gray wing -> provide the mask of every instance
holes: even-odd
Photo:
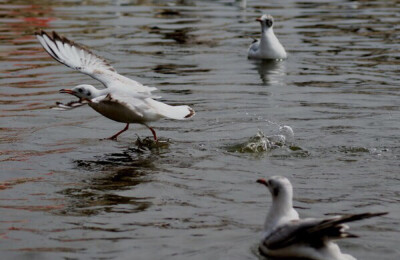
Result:
[[[283,248],[298,243],[305,243],[315,247],[321,247],[327,239],[337,239],[349,237],[357,237],[356,235],[346,232],[347,226],[342,223],[345,223],[387,214],[387,212],[382,213],[366,213],[340,216],[322,219],[309,219],[295,220],[279,227],[263,240],[263,245],[272,250]]]
[[[259,48],[260,41],[258,39],[254,39],[251,45],[250,46],[250,50],[254,52],[256,52]]]
[[[140,95],[136,97],[132,96],[126,96],[114,94],[108,94],[105,96],[101,96],[91,100],[91,102],[99,104],[99,105],[103,105],[110,106],[114,108],[114,110],[125,111],[130,111],[135,114],[139,117],[143,118],[145,113],[148,108],[145,103],[143,99]]]

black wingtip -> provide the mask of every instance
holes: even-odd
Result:
[[[37,36],[41,36],[43,37],[45,35],[52,40],[53,40],[53,37],[50,35],[52,34],[50,34],[45,31],[41,29],[35,32],[36,37]]]
[[[388,212],[383,212],[371,213],[367,212],[369,213],[352,214],[348,215],[344,215],[339,218],[340,219],[334,220],[338,223],[337,224],[356,221],[369,218],[381,216],[388,214]]]
[[[64,42],[66,41],[66,38],[59,34],[55,31],[52,31],[49,33],[41,29],[34,32],[36,33],[33,33],[37,36],[42,36],[46,35],[47,37],[53,41],[58,40],[62,42]],[[68,42],[72,42],[68,40],[67,40]]]
[[[194,116],[195,115],[195,111],[191,108],[189,108],[189,114],[188,114],[183,118],[190,118]]]
[[[52,32],[52,38],[54,41],[58,41],[57,40],[61,42],[65,42],[64,37],[58,34],[57,32],[53,31]]]
[[[371,213],[372,215],[377,216],[381,216],[389,214],[389,212],[380,212],[378,213]]]
[[[347,232],[341,234],[342,238],[359,238],[359,236],[355,234]]]
[[[46,33],[41,29],[40,29],[34,32],[35,37],[36,36],[41,36]]]
[[[389,213],[387,212],[378,212],[376,213],[365,213],[357,214],[353,215],[357,218],[358,217],[360,218],[358,219],[369,218],[380,216],[386,215]]]

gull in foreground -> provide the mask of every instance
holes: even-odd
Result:
[[[325,218],[312,218],[300,219],[298,214],[292,205],[292,186],[290,182],[287,178],[279,176],[274,176],[267,180],[261,179],[256,181],[266,186],[269,190],[272,196],[272,205],[265,222],[264,229],[263,238],[260,243],[259,248],[260,253],[265,256],[279,258],[296,258],[318,260],[356,260],[353,256],[347,254],[343,254],[338,246],[333,240],[357,236],[345,231],[350,228],[344,223],[387,214],[388,213],[368,213],[344,215]]]
[[[117,73],[113,67],[104,59],[94,54],[87,48],[53,32],[49,34],[44,31],[40,31],[35,33],[38,40],[49,55],[59,62],[71,68],[88,75],[102,83],[107,88],[103,89],[98,89],[91,85],[84,84],[76,86],[71,89],[61,89],[59,93],[65,93],[73,95],[80,99],[77,101],[72,101],[66,104],[58,103],[56,109],[61,110],[70,110],[81,106],[87,104],[99,113],[108,118],[121,123],[126,123],[125,128],[107,139],[115,140],[122,133],[128,129],[130,123],[137,123],[142,124],[149,128],[153,134],[154,140],[157,140],[156,132],[146,123],[164,118],[181,120],[190,118],[196,114],[193,109],[186,105],[176,106],[172,106],[153,99],[158,98],[150,93],[157,88],[153,87],[147,87],[138,82],[121,75]]]
[[[260,40],[255,40],[250,46],[248,50],[248,58],[253,59],[271,59],[275,60],[284,59],[287,57],[286,51],[277,38],[274,33],[273,28],[274,18],[270,15],[262,15],[261,17],[256,19],[256,21],[260,22],[261,26],[261,36]]]

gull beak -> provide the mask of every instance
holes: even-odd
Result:
[[[261,16],[260,18],[256,18],[255,21],[262,22]]]
[[[73,90],[69,89],[62,89],[58,91],[60,92],[58,93],[64,93],[73,95],[79,98],[79,102],[82,102],[83,100],[82,98],[77,96]]]
[[[268,187],[268,182],[264,179],[258,179],[257,182],[258,183],[262,184]]]
[[[74,92],[72,90],[68,89],[62,89],[58,92],[63,93],[74,95]]]

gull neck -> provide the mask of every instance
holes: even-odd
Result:
[[[277,197],[273,197],[272,204],[268,214],[264,226],[264,230],[269,233],[274,228],[283,220],[287,220],[299,218],[297,212],[293,209],[292,196],[292,190],[288,189],[282,189],[280,195],[279,193]]]

